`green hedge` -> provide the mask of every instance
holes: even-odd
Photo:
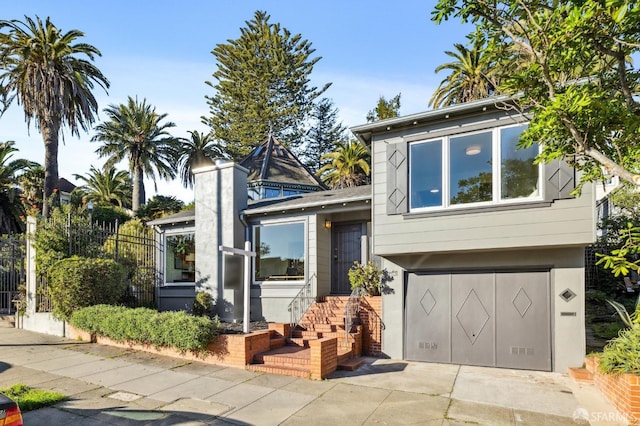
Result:
[[[205,350],[210,341],[219,333],[219,322],[205,317],[196,317],[183,312],[159,312],[146,308],[139,308],[133,309],[119,306],[97,305],[74,311],[69,320],[70,324],[76,328],[121,342],[128,341],[152,345],[156,347],[171,347],[181,352]]]
[[[54,309],[54,314],[59,318],[68,319],[72,312],[84,307],[100,304],[116,304],[124,293],[127,285],[123,268],[116,261],[109,259],[99,259],[74,256],[57,261],[49,272],[49,289]]]

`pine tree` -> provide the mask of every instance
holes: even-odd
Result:
[[[333,102],[327,98],[323,98],[320,102],[316,104],[312,115],[313,119],[313,124],[308,134],[306,148],[303,157],[305,163],[312,171],[316,172],[323,166],[329,162],[329,160],[322,160],[321,157],[325,154],[334,151],[339,143],[345,143],[348,139],[346,133],[347,129],[342,123],[338,123],[338,109],[334,107]]]
[[[380,96],[377,104],[374,110],[369,111],[366,118],[367,122],[373,122],[390,118],[394,118],[399,116],[400,103],[401,93],[387,101],[384,96]]]
[[[226,154],[236,160],[243,158],[270,132],[286,145],[295,149],[304,139],[305,125],[313,109],[313,103],[331,84],[326,85],[320,89],[309,85],[309,78],[314,65],[322,58],[310,56],[315,52],[308,40],[303,40],[301,34],[293,35],[279,24],[269,23],[270,16],[266,12],[256,11],[253,20],[245,22],[247,27],[240,29],[241,35],[238,39],[217,45],[212,52],[219,65],[213,76],[215,82],[205,82],[217,91],[213,96],[206,96],[211,115],[202,118],[210,126],[215,139],[223,143]]]

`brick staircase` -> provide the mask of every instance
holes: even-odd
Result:
[[[337,363],[337,369],[354,370],[364,363],[360,358],[362,350],[362,326],[353,326],[349,333],[345,330],[344,309],[349,297],[327,296],[312,304],[297,326],[291,329],[289,324],[270,324],[271,342],[271,350],[256,355],[252,364],[248,366],[249,370],[303,377],[322,378],[324,373],[317,371],[332,362]],[[331,345],[328,341],[335,337],[335,346]],[[313,359],[319,357],[324,359]]]

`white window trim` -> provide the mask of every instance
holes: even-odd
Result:
[[[251,282],[252,286],[263,287],[261,286],[267,287],[272,285],[276,286],[289,285],[299,286],[302,284],[306,283],[309,275],[309,249],[308,245],[309,235],[308,233],[309,229],[308,218],[297,219],[293,218],[280,218],[276,219],[270,219],[251,224],[251,241],[255,251],[257,250],[255,242],[255,228],[259,226],[264,226],[299,223],[303,223],[303,236],[304,258],[304,276],[303,280],[279,280],[257,281],[255,279],[255,258],[252,259],[251,266]]]
[[[525,197],[510,199],[502,199],[502,173],[501,130],[516,127],[523,127],[523,124],[514,124],[487,129],[483,129],[446,136],[441,136],[428,139],[411,141],[408,148],[409,162],[409,198],[413,192],[413,181],[411,177],[411,146],[438,141],[442,142],[442,156],[441,160],[442,168],[442,205],[438,206],[411,208],[411,197],[409,201],[409,213],[416,213],[442,211],[461,210],[478,207],[512,205],[528,203],[544,200],[544,169],[543,164],[538,164],[538,195],[534,197]],[[452,139],[482,133],[491,133],[492,137],[492,184],[492,200],[480,202],[452,205],[450,191],[450,144]],[[537,151],[540,152],[540,146]]]
[[[167,279],[167,254],[168,250],[167,243],[167,237],[177,235],[194,234],[194,239],[196,236],[195,227],[193,228],[185,228],[173,229],[165,231],[162,236],[163,252],[162,260],[162,265],[164,282],[164,286],[180,287],[184,287],[195,286],[197,279],[192,282],[187,282],[179,281],[181,282],[169,281]],[[197,252],[196,254],[196,263],[197,261]]]

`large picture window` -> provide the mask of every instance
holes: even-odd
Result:
[[[195,233],[191,233],[170,234],[165,237],[166,244],[165,249],[165,274],[166,282],[173,283],[195,283]]]
[[[254,227],[254,244],[257,254],[255,259],[254,278],[256,282],[271,281],[303,281],[305,274],[305,226],[303,222],[283,223],[258,225]]]
[[[517,148],[519,137],[526,126],[511,126],[427,141],[414,142],[409,145],[409,171],[410,205],[411,210],[454,207],[468,205],[496,204],[521,199],[540,198],[540,166],[533,164],[538,151],[537,145],[522,150]]]
[[[450,201],[451,205],[492,201],[492,133],[486,132],[452,138],[450,140],[449,168],[450,172]]]

